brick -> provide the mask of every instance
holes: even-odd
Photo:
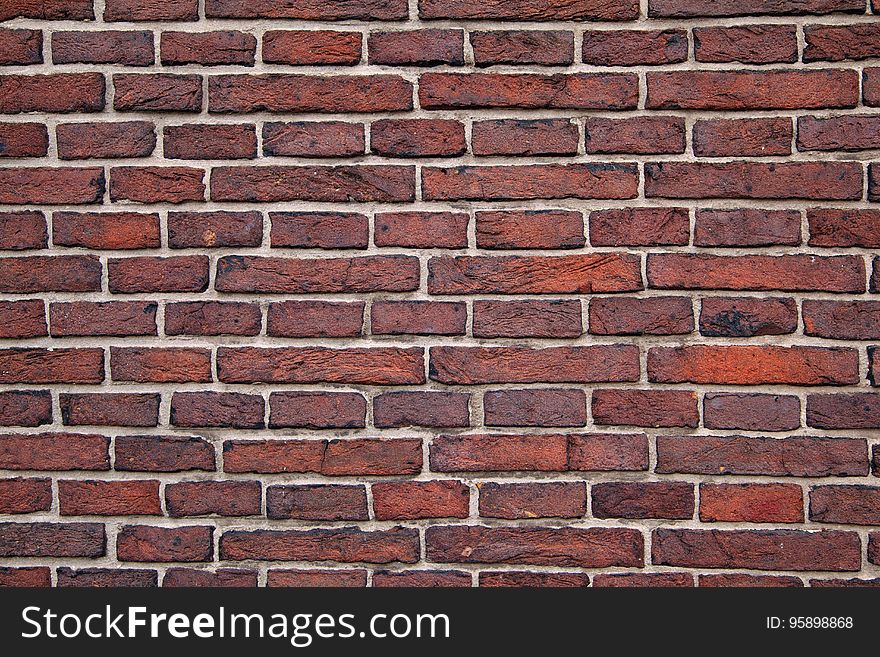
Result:
[[[0,57],[0,65],[22,65],[39,64],[43,62],[42,50],[43,44],[43,39],[41,30],[23,29],[0,29],[0,49],[2,53]]]
[[[799,485],[789,484],[700,484],[700,495],[699,517],[702,522],[789,523],[799,523],[804,521],[803,491]]]
[[[267,574],[267,587],[367,587],[367,570],[336,569],[329,570],[311,569],[305,569],[283,570],[270,569]]]
[[[47,390],[11,390],[0,393],[0,426],[13,426],[34,427],[46,424],[51,424],[53,415],[51,393]]]
[[[815,522],[864,525],[875,525],[880,524],[880,488],[861,485],[833,485],[812,487],[809,493],[810,509],[810,519]]]
[[[868,457],[866,443],[862,439],[806,437],[773,438],[734,436],[723,437],[703,436],[657,436],[657,473],[714,474],[819,477],[832,476],[864,476],[868,471]]]
[[[869,429],[880,428],[880,394],[866,392],[847,394],[821,394],[809,395],[807,399],[807,426],[824,429]]]
[[[306,485],[272,485],[267,488],[267,517],[271,519],[290,519],[336,521],[351,520],[369,520],[366,490],[364,485]]]
[[[586,397],[582,390],[570,389],[521,389],[517,390],[488,391],[483,395],[484,413],[484,422],[486,426],[509,426],[577,427],[587,424]]]
[[[479,484],[479,516],[486,518],[525,519],[551,517],[564,518],[580,518],[586,514],[586,484],[581,482],[523,483],[501,484],[492,482]]]
[[[343,213],[325,212],[273,212],[269,214],[271,222],[271,247],[313,248],[330,249],[364,248],[368,247],[369,233],[368,218],[363,214],[347,212]]]
[[[876,24],[868,23],[845,25],[811,25],[804,28],[805,47],[802,60],[806,62],[817,61],[828,61],[859,60],[877,57],[880,53],[880,30]]]
[[[810,246],[829,247],[855,247],[876,248],[880,247],[880,211],[869,209],[837,209],[813,208],[807,210],[807,220],[809,224],[809,242]]]
[[[195,64],[207,66],[216,65],[236,65],[253,66],[255,61],[256,41],[254,35],[232,30],[194,33],[190,32],[164,31],[161,35],[160,59],[163,65],[178,65]]]
[[[805,586],[799,578],[792,576],[774,576],[770,575],[760,576],[745,574],[712,574],[704,575],[700,574],[698,578],[700,587],[801,587]]]
[[[868,200],[875,202],[880,201],[880,167],[873,163],[868,165]]]
[[[160,230],[158,213],[116,212],[54,212],[53,217],[53,244],[60,246],[82,247],[97,250],[119,250],[153,248],[160,248]]]
[[[98,523],[52,523],[48,522],[28,523],[0,523],[0,556],[53,557],[99,557],[105,555],[106,543],[105,530],[103,525]]]
[[[589,303],[589,333],[597,335],[677,335],[691,333],[694,329],[693,310],[691,300],[685,297],[655,297],[642,299],[622,297],[594,297]]]
[[[148,66],[153,64],[155,59],[152,33],[147,31],[103,31],[75,31],[53,32],[51,38],[52,60],[53,64],[70,64],[75,63],[98,64],[114,64],[130,66]]]
[[[558,294],[601,293],[635,291],[642,289],[640,256],[621,253],[603,253],[590,255],[550,256],[482,256],[432,257],[429,262],[428,288],[429,294]]]
[[[780,291],[815,291],[864,293],[863,261],[860,257],[846,256],[814,256],[797,254],[777,256],[749,255],[741,256],[720,256],[701,254],[650,254],[647,259],[647,276],[649,285],[654,288],[665,289],[694,289]]]
[[[429,371],[430,379],[446,384],[469,385],[491,383],[583,383],[609,381],[636,381],[639,373],[638,350],[634,345],[596,345],[575,347],[548,347],[536,349],[524,347],[431,347]]]
[[[115,457],[114,466],[116,470],[140,472],[180,472],[190,470],[215,471],[214,447],[206,440],[199,437],[175,436],[126,435],[115,437]]]
[[[213,528],[205,525],[168,528],[140,525],[124,525],[117,535],[116,555],[120,561],[135,562],[191,562],[210,561],[213,556]]]
[[[171,424],[180,427],[225,427],[247,429],[263,428],[265,400],[260,396],[240,393],[208,391],[204,392],[174,392],[171,402]]]
[[[62,420],[65,425],[91,425],[148,427],[158,425],[159,394],[143,393],[84,393],[80,394],[60,393],[59,400]]]
[[[467,588],[471,587],[471,573],[459,571],[434,571],[413,570],[409,571],[381,571],[373,573],[372,586],[380,588],[389,587],[406,587],[411,588],[416,587],[429,588],[462,587]]]
[[[455,526],[431,526],[426,531],[426,559],[438,563],[479,563],[597,567],[620,566],[641,566],[643,562],[643,536],[634,529],[605,527],[585,529],[575,528]]]
[[[204,201],[205,189],[203,182],[205,172],[201,169],[186,167],[113,167],[110,173],[110,198],[114,201],[124,200],[142,203],[181,203],[187,201]]]
[[[349,337],[361,335],[363,324],[364,302],[286,301],[269,304],[267,334],[276,337]]]
[[[333,561],[346,563],[355,562],[384,564],[393,562],[414,563],[418,560],[419,552],[418,530],[396,527],[384,530],[364,531],[354,527],[343,527],[336,529],[289,530],[258,530],[254,531],[232,530],[224,532],[220,542],[220,558],[227,560]]]
[[[598,518],[650,518],[687,519],[693,517],[695,500],[693,485],[688,483],[676,482],[649,482],[647,483],[598,483],[591,486],[591,506],[593,515]]]
[[[698,427],[697,393],[685,391],[611,389],[598,389],[593,391],[591,404],[592,416],[597,425],[624,425],[644,427]]]
[[[796,332],[798,322],[797,305],[794,299],[786,298],[720,297],[709,297],[701,299],[700,326],[700,333],[705,336],[714,337],[751,337],[765,335],[782,335]]]
[[[234,212],[224,211],[202,212],[173,212],[168,212],[168,243],[171,248],[215,248],[237,246],[258,246],[262,243],[263,225],[263,218],[261,213],[254,211]]]
[[[585,120],[585,147],[587,153],[616,154],[648,154],[681,153],[685,152],[685,125],[682,119],[675,117],[646,117],[616,118],[590,117]]]
[[[589,586],[589,576],[582,573],[542,572],[522,571],[492,571],[479,572],[479,586],[483,587],[554,588],[585,587]]]
[[[0,587],[7,588],[45,588],[51,586],[51,575],[49,567],[35,566],[37,567],[4,567],[0,568]]]
[[[338,121],[312,122],[308,120],[287,123],[267,122],[263,124],[262,138],[263,142],[263,154],[269,156],[284,156],[321,158],[344,157],[363,154],[365,149],[364,129],[362,124]]]
[[[535,435],[514,435],[474,434],[470,435],[443,435],[435,437],[430,447],[430,467],[433,472],[537,471],[559,472],[567,470],[567,457],[568,441],[566,436],[545,434]]]
[[[688,54],[688,40],[686,30],[586,30],[583,34],[582,58],[584,63],[599,66],[633,66],[670,64],[686,61]]]
[[[752,157],[790,154],[793,131],[791,120],[787,118],[769,118],[767,119],[733,119],[699,120],[695,122],[693,129],[693,146],[694,154],[699,157]]]
[[[396,246],[416,248],[465,248],[467,244],[467,230],[469,218],[467,214],[452,212],[376,212],[374,240],[377,246]]]
[[[62,516],[81,515],[120,516],[145,515],[162,515],[159,497],[159,480],[100,481],[96,480],[58,480],[59,512]]]
[[[118,111],[172,111],[195,112],[200,111],[203,103],[202,76],[190,74],[173,74],[157,73],[155,74],[113,74],[113,85],[115,90],[113,102],[114,109]]]
[[[634,109],[639,95],[636,77],[632,74],[598,73],[555,74],[551,75],[529,74],[457,73],[424,73],[420,78],[418,95],[421,108],[433,110],[444,109],[512,108],[535,109],[590,109],[611,110]]]
[[[383,0],[379,2],[360,3],[330,2],[299,4],[279,4],[273,0],[257,0],[243,5],[239,0],[206,0],[205,13],[208,18],[286,18],[323,21],[356,20],[371,20],[384,21],[401,20],[407,18],[408,8],[406,0]]]
[[[477,244],[479,248],[494,249],[544,248],[551,249],[578,248],[585,244],[583,218],[580,212],[560,210],[516,210],[512,211],[481,211],[476,213],[476,228]]]
[[[697,209],[693,243],[697,246],[718,247],[754,247],[779,245],[796,246],[801,242],[801,215],[798,211],[741,209],[728,210],[716,209]]]
[[[0,75],[0,114],[16,114],[26,112],[51,112],[55,113],[98,112],[104,108],[105,100],[105,79],[102,73],[89,72],[85,73],[63,73],[39,75]]]
[[[425,29],[387,32],[382,31],[370,33],[368,39],[369,63],[396,66],[426,66],[445,65],[459,66],[464,64],[463,48],[464,38],[464,30],[448,29]]]
[[[211,382],[211,355],[208,349],[181,347],[110,347],[110,364],[113,381],[152,382],[161,383]]]
[[[869,371],[868,378],[872,386],[876,387],[880,386],[880,350],[876,347],[868,347]]]
[[[534,64],[548,66],[573,64],[574,38],[572,32],[559,30],[494,30],[492,31],[470,31],[469,37],[475,65],[479,67],[503,64]]]
[[[648,445],[647,436],[643,434],[597,434],[573,434],[568,437],[568,454],[567,463],[569,471],[643,471],[648,469]]]
[[[404,335],[464,335],[467,316],[465,303],[459,302],[405,301],[378,301],[373,303],[371,311],[371,330],[373,334]]]
[[[301,347],[276,348],[222,347],[217,352],[218,378],[227,383],[263,382],[318,383],[317,382],[382,385],[422,384],[425,380],[422,348],[385,347],[337,349],[318,347]]]
[[[865,68],[863,78],[863,96],[864,104],[868,106],[875,107],[880,106],[880,69],[876,68]]]
[[[244,569],[224,568],[219,568],[215,571],[198,570],[186,568],[168,568],[165,573],[162,582],[162,587],[194,587],[201,588],[212,587],[216,588],[229,587],[257,587],[257,575],[256,571]]]
[[[346,32],[326,30],[305,30],[299,31],[271,30],[264,33],[262,52],[263,62],[271,64],[307,65],[355,65],[361,60],[361,34],[357,32]]]
[[[705,427],[712,429],[737,429],[753,431],[789,431],[797,429],[800,425],[800,403],[797,396],[754,393],[705,393],[703,404],[703,422]]]
[[[40,511],[49,511],[52,504],[52,489],[51,480],[46,478],[14,478],[10,479],[0,479],[0,511],[4,514],[15,514],[32,513]]]
[[[245,302],[196,301],[191,302],[168,303],[165,307],[165,331],[167,335],[257,335],[261,329],[261,313],[259,305]]]
[[[446,157],[460,155],[467,149],[463,124],[455,120],[433,119],[384,119],[373,122],[370,129],[370,148],[373,153],[391,157],[426,157],[437,156]]]
[[[859,537],[855,532],[833,531],[814,532],[793,530],[727,530],[657,529],[653,531],[652,550],[652,563],[660,565],[713,568],[747,568],[757,570],[826,571],[850,571],[859,570],[861,558]]]
[[[272,392],[269,401],[271,410],[269,421],[270,428],[290,427],[315,429],[338,428],[361,428],[365,426],[366,410],[366,400],[360,393],[338,392]]]
[[[137,588],[156,587],[158,583],[158,574],[155,570],[119,568],[81,568],[77,569],[64,567],[57,570],[58,587],[70,587],[83,588],[88,587]]]
[[[0,249],[7,250],[43,249],[47,247],[48,238],[45,214],[39,211],[26,211],[0,212]]]
[[[859,0],[686,0],[650,0],[648,15],[652,17],[666,17],[739,16],[751,14],[790,15],[800,15],[823,14],[837,12],[863,13],[864,8]]]
[[[89,336],[112,336],[157,335],[156,318],[157,305],[155,302],[72,302],[68,303],[50,303],[49,309],[50,317],[50,329],[52,337]]]
[[[163,140],[164,158],[171,159],[212,160],[217,159],[245,159],[257,157],[257,142],[255,128],[252,124],[206,125],[189,124],[177,126],[166,126],[163,131]]]
[[[41,157],[46,155],[48,151],[48,133],[45,125],[37,123],[0,123],[0,157]]]
[[[11,3],[0,8],[0,20],[6,20],[19,17],[46,20],[93,20],[95,17],[93,9],[93,3],[89,0],[24,0],[19,2]]]
[[[593,586],[597,587],[650,588],[670,588],[693,587],[693,576],[687,573],[622,573],[618,574],[601,574],[595,576]]]
[[[116,21],[193,21],[198,19],[198,0],[158,0],[154,2],[146,3],[135,0],[107,0],[104,15],[104,20],[109,22]]]
[[[864,579],[853,578],[849,579],[810,579],[810,587],[833,587],[838,588],[865,587],[874,588],[880,586],[880,578],[870,579]]]
[[[295,74],[263,74],[259,75],[218,75],[210,77],[208,87],[209,111],[220,113],[239,113],[259,111],[278,112],[317,112],[330,113],[403,111],[412,109],[412,84],[400,76],[382,74],[367,76],[314,76]]]
[[[24,167],[0,169],[0,202],[7,204],[61,205],[78,205],[99,203],[104,195],[105,181],[103,169],[91,167]]]
[[[590,241],[593,246],[643,246],[666,245],[687,245],[690,239],[690,222],[688,210],[684,208],[625,208],[620,209],[593,211],[589,217],[589,233]]]
[[[580,301],[540,301],[536,300],[518,301],[500,301],[476,300],[473,304],[473,333],[475,337],[578,337],[583,333]]]
[[[647,74],[648,97],[646,105],[648,109],[732,110],[775,109],[809,109],[854,107],[858,101],[858,73],[852,70],[836,69],[813,69],[809,70],[749,71],[689,71],[651,72]]]
[[[217,515],[237,517],[261,514],[261,501],[262,495],[260,482],[237,480],[235,481],[192,481],[167,484],[165,488],[165,499],[168,515],[172,517]]]
[[[472,150],[475,155],[510,155],[514,156],[527,155],[535,156],[552,155],[573,155],[577,154],[579,136],[577,126],[567,119],[501,119],[495,120],[474,121],[472,125]]]
[[[190,256],[158,257],[147,256],[123,258],[109,258],[108,265],[109,288],[111,292],[124,294],[145,292],[149,293],[162,292],[180,293],[185,292],[202,292],[207,288],[209,276],[208,268],[209,262],[207,256],[194,255]]]
[[[110,462],[108,450],[110,439],[102,435],[65,433],[53,433],[31,434],[10,434],[0,435],[0,467],[9,470],[65,471],[70,470],[109,470]]]
[[[5,383],[99,383],[104,380],[103,349],[95,348],[46,349],[40,348],[10,348],[0,350],[0,382]]]
[[[378,394],[373,399],[373,420],[376,427],[382,428],[416,426],[441,428],[448,427],[469,427],[469,403],[470,395],[462,393],[433,391],[414,391],[410,392],[398,391]]]
[[[10,301],[0,302],[0,337],[7,338],[21,338],[38,337],[47,335],[47,326],[43,301],[37,300],[25,300],[23,301]]]
[[[638,3],[631,0],[614,0],[610,2],[601,2],[597,0],[588,0],[574,4],[559,2],[536,3],[531,0],[515,0],[501,4],[489,4],[475,0],[464,0],[456,2],[449,0],[423,0],[419,8],[419,16],[423,19],[473,19],[531,21],[600,20],[617,21],[633,20],[639,15]]]
[[[753,25],[726,27],[701,27],[693,29],[695,59],[700,62],[722,63],[737,62],[748,64],[793,63],[798,60],[797,28],[793,25],[759,25]]]
[[[796,145],[800,151],[860,151],[880,148],[880,115],[861,115],[857,116],[821,118],[809,116],[799,117],[797,123],[798,136]]]
[[[469,506],[470,488],[462,482],[455,480],[437,480],[433,481],[417,481],[374,483],[371,487],[376,520],[412,520],[430,518],[467,518],[469,514]]]
[[[851,301],[845,302],[810,300],[804,300],[802,308],[805,335],[842,340],[863,340],[880,339],[880,302],[868,301]]]

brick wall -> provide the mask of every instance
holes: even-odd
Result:
[[[0,425],[0,584],[77,585],[788,585],[880,582],[880,205],[880,37],[874,0],[614,0],[1,0],[0,10]]]

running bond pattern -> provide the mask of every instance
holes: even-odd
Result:
[[[688,586],[880,584],[880,34],[876,0],[380,0],[0,0],[0,481],[0,581],[3,585]]]

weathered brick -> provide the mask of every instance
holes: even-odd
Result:
[[[685,152],[685,124],[681,118],[671,117],[650,117],[613,118],[591,117],[585,120],[585,148],[587,153],[616,154],[672,154]]]
[[[691,333],[694,329],[693,309],[691,300],[686,297],[655,297],[642,299],[622,297],[594,297],[589,304],[589,333],[597,335],[675,335]]]
[[[798,321],[797,305],[794,299],[773,297],[765,298],[739,297],[706,297],[701,300],[701,308],[699,320],[701,334],[710,337],[751,337],[765,335],[782,335],[796,332]]]
[[[30,29],[0,29],[0,65],[22,65],[39,64],[43,62],[42,50],[43,46],[42,31]]]
[[[269,156],[284,156],[325,158],[344,157],[363,154],[365,149],[364,129],[362,124],[337,121],[314,122],[310,121],[287,122],[267,122],[263,124],[262,138],[263,142],[263,154]]]
[[[361,335],[364,319],[364,302],[286,301],[269,304],[267,334],[276,337],[349,337]]]
[[[8,158],[23,157],[41,157],[46,155],[48,151],[48,132],[45,125],[37,123],[0,123],[0,157]]]
[[[597,425],[626,425],[644,427],[697,427],[699,422],[696,393],[687,391],[614,389],[598,389],[593,391],[591,403],[592,417]]]
[[[49,511],[52,504],[52,484],[51,479],[43,478],[5,478],[0,480],[0,511],[4,514],[15,514],[32,513],[40,511]]]
[[[476,238],[478,247],[488,249],[562,249],[583,247],[585,243],[583,218],[580,212],[561,210],[502,210],[476,212]]]
[[[264,427],[265,400],[258,395],[228,392],[212,392],[174,392],[171,402],[171,424],[180,427],[223,427],[255,429]]]
[[[47,390],[11,390],[0,393],[0,426],[13,426],[34,427],[52,423],[53,414],[51,393]]]
[[[347,212],[271,212],[269,216],[271,221],[271,247],[278,247],[335,249],[364,248],[368,247],[369,233],[368,218],[363,214]]]
[[[857,247],[876,248],[880,247],[880,211],[869,209],[835,209],[813,208],[807,210],[807,218],[809,225],[809,242],[810,246],[829,247]]]
[[[458,480],[437,480],[435,481],[416,481],[385,483],[375,483],[371,486],[375,515],[378,520],[411,520],[429,518],[466,518],[469,514],[469,501],[470,491],[467,485]]]
[[[517,301],[502,301],[476,300],[473,304],[473,333],[475,337],[555,337],[562,338],[579,336],[583,333],[580,302],[575,300],[569,301],[541,301],[537,300]]]
[[[712,429],[737,429],[755,431],[789,431],[797,429],[800,425],[800,403],[797,396],[754,393],[705,393],[703,405],[703,422],[706,427]]]
[[[0,523],[0,556],[39,557],[100,557],[106,553],[106,538],[104,525],[99,523],[53,523],[49,522],[27,523],[8,523]]]
[[[804,62],[823,61],[859,60],[877,57],[880,53],[880,29],[875,23],[864,23],[845,25],[811,25],[804,28],[805,46],[803,56]]]
[[[110,364],[112,380],[119,381],[168,383],[208,382],[212,380],[210,350],[201,348],[177,347],[110,347]]]
[[[88,480],[58,480],[59,513],[63,516],[82,515],[121,516],[144,515],[162,515],[159,495],[159,480],[136,480],[114,481]]]
[[[355,65],[361,60],[361,34],[357,32],[322,30],[304,30],[300,31],[270,30],[263,35],[262,55],[264,63],[275,64],[304,65]]]
[[[244,560],[321,561],[377,563],[381,564],[394,562],[415,563],[419,555],[418,530],[399,527],[383,530],[366,531],[353,527],[343,527],[336,529],[289,530],[258,530],[254,531],[234,530],[225,531],[220,540],[220,558],[233,561]]]
[[[687,245],[690,238],[690,222],[688,210],[684,208],[625,208],[621,209],[593,211],[589,217],[589,233],[590,241],[593,246],[643,246],[666,245]]]
[[[861,485],[831,485],[814,487],[809,490],[810,519],[815,522],[864,525],[880,525],[880,488]]]
[[[0,114],[16,114],[26,112],[52,112],[61,113],[84,112],[100,112],[105,106],[105,79],[102,73],[89,72],[85,73],[62,73],[38,75],[0,75]]]
[[[158,257],[147,256],[123,258],[109,258],[108,265],[109,288],[111,292],[124,294],[145,292],[149,293],[164,292],[180,293],[187,292],[202,292],[207,288],[209,276],[209,261],[207,256],[199,255],[190,256]]]
[[[373,334],[406,335],[461,335],[465,333],[467,315],[465,304],[458,302],[404,301],[378,301],[373,303],[371,310],[371,330]]]
[[[130,66],[148,66],[153,64],[155,59],[152,33],[147,31],[75,31],[53,32],[51,37],[52,63],[57,64],[84,63],[89,64],[116,64]]]
[[[370,32],[368,39],[369,63],[397,66],[407,66],[462,65],[464,61],[463,49],[464,37],[464,30],[442,29],[424,29],[420,30],[384,32]]]
[[[510,155],[515,156],[576,155],[578,148],[578,127],[567,119],[498,119],[498,120],[473,121],[471,142],[474,155]]]
[[[159,395],[150,393],[61,393],[58,400],[64,425],[99,425],[149,427],[158,425]]]
[[[534,30],[495,30],[491,31],[470,31],[469,36],[475,65],[480,67],[502,64],[535,64],[548,66],[573,64],[574,58],[574,40],[573,33],[568,31]]]
[[[700,484],[700,493],[699,518],[703,522],[790,523],[804,522],[803,491],[799,485],[789,484]]]
[[[695,122],[693,129],[693,151],[699,157],[749,157],[782,155],[790,155],[793,130],[791,120],[787,118],[768,118],[766,119],[702,119]]]
[[[394,246],[416,248],[465,248],[467,244],[467,231],[469,219],[467,214],[455,212],[414,212],[381,212],[375,214],[375,226],[374,241],[377,246]]]
[[[215,458],[213,446],[205,439],[197,437],[175,436],[126,435],[115,437],[115,469],[123,471],[148,472],[180,472],[188,470],[198,470],[213,471],[215,467]]]
[[[547,517],[570,518],[578,518],[585,516],[587,505],[586,483],[580,482],[526,483],[503,484],[491,482],[479,484],[479,511],[481,518],[526,519]]]
[[[53,217],[53,244],[62,246],[81,247],[98,250],[118,250],[156,248],[160,247],[160,219],[158,213],[114,212],[54,212]]]
[[[267,487],[267,517],[271,519],[291,519],[332,521],[353,520],[369,520],[366,489],[364,485],[339,485],[307,484],[305,485],[275,485]]]
[[[78,470],[109,470],[110,466],[109,449],[110,439],[99,434],[58,433],[27,434],[12,434],[0,435],[0,467],[9,470],[69,471]]]
[[[168,515],[172,517],[216,515],[237,517],[261,514],[262,493],[260,481],[252,481],[236,480],[234,481],[193,481],[168,484],[165,488],[165,499]]]
[[[633,66],[670,64],[686,61],[688,54],[688,40],[686,30],[586,30],[583,35],[582,59],[584,63],[599,66]]]
[[[167,335],[257,335],[261,328],[261,312],[258,305],[244,302],[196,301],[190,302],[169,303],[165,307],[165,331]]]
[[[591,486],[591,506],[593,515],[598,518],[650,518],[687,519],[692,517],[694,513],[695,497],[693,485],[688,483],[673,482],[621,483],[598,483]]]
[[[257,157],[257,142],[254,124],[206,125],[190,124],[176,126],[166,126],[163,131],[163,142],[164,158],[171,159],[214,160],[219,159],[245,159]]]
[[[156,73],[154,74],[113,74],[113,85],[115,90],[113,102],[114,109],[118,111],[172,111],[195,112],[200,111],[203,103],[202,76],[190,74],[174,74]]]
[[[724,63],[737,62],[749,64],[794,63],[798,57],[797,28],[793,25],[757,25],[722,27],[701,27],[693,29],[695,59],[700,62]]]
[[[513,389],[509,390],[487,391],[483,397],[485,426],[511,426],[576,427],[583,426],[587,423],[586,396],[582,390],[572,389]]]
[[[381,428],[415,426],[420,426],[441,428],[446,427],[469,427],[469,403],[470,395],[463,393],[432,391],[414,391],[410,392],[398,391],[378,394],[373,399],[373,419],[375,426]]]
[[[825,429],[871,429],[880,428],[880,394],[868,392],[847,394],[821,394],[809,395],[807,399],[807,426]]]
[[[206,525],[188,526],[169,528],[140,525],[127,525],[122,527],[117,536],[116,552],[119,561],[136,562],[193,562],[210,561],[213,556],[213,528]]]
[[[529,21],[600,20],[613,21],[635,20],[639,12],[638,3],[633,0],[614,0],[610,2],[595,0],[587,0],[573,4],[556,0],[537,3],[532,0],[514,0],[510,2],[489,4],[475,0],[423,0],[419,7],[419,16],[424,19],[483,19]]]
[[[255,61],[256,41],[254,35],[232,30],[201,32],[164,31],[161,35],[160,60],[163,65],[177,65],[196,64],[208,66],[213,65],[238,65],[253,66]]]
[[[269,396],[270,411],[269,426],[273,428],[290,427],[316,429],[339,428],[356,428],[365,426],[366,408],[366,400],[360,393],[342,392],[274,392]]]
[[[157,335],[156,320],[157,304],[153,302],[85,302],[49,303],[50,329],[52,337],[93,336],[118,336]]]

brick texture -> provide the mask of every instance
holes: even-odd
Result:
[[[880,3],[863,0],[338,0],[319,2],[260,0],[12,0],[0,6],[0,586],[831,586],[880,580]]]

